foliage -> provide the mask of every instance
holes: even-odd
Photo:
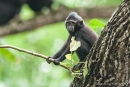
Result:
[[[89,26],[93,29],[94,29],[99,35],[105,25],[104,23],[97,19],[93,19],[89,22]]]
[[[76,41],[75,39],[76,38],[72,36],[70,46],[70,51],[71,53],[65,55],[66,59],[70,61],[71,63],[72,64],[66,63],[64,63],[60,62],[60,65],[64,65],[70,68],[71,70],[73,67],[73,63],[75,63],[75,62],[72,57],[72,52],[76,51],[81,45],[81,42],[80,41]]]

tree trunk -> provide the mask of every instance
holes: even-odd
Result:
[[[124,0],[120,5],[112,16],[107,24],[103,30],[98,40],[94,45],[86,59],[88,59],[88,71],[89,71],[85,78],[79,79],[75,77],[73,81],[70,86],[71,87],[130,87],[130,0]]]

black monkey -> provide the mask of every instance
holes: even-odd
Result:
[[[94,31],[87,26],[86,25],[81,17],[75,12],[71,12],[66,19],[65,24],[67,29],[69,33],[68,39],[67,40],[63,47],[62,46],[61,50],[60,50],[51,58],[55,59],[54,62],[55,66],[56,65],[60,64],[58,63],[61,62],[66,59],[65,56],[66,54],[70,53],[70,47],[71,37],[74,36],[76,41],[80,41],[81,42],[81,46],[76,50],[76,53],[80,60],[80,62],[83,61],[89,52],[92,46],[96,40],[97,40],[98,36]],[[47,62],[50,63],[49,59],[47,59]]]
[[[21,7],[24,2],[24,0],[0,0],[0,25],[4,25],[5,24],[17,14],[20,12]]]
[[[53,2],[53,0],[26,0],[26,1],[29,6],[33,11],[37,12],[41,11],[42,8],[45,7],[51,8],[51,6]]]

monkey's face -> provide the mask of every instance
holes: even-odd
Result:
[[[67,29],[70,34],[74,33],[80,29],[81,29],[81,28],[83,25],[83,21],[76,21],[68,20],[70,21],[66,21],[66,27]]]
[[[66,23],[66,27],[69,33],[73,33],[74,31],[75,26],[76,22],[72,21],[67,21]]]

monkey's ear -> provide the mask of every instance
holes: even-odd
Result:
[[[83,21],[80,21],[80,26],[83,26]]]

